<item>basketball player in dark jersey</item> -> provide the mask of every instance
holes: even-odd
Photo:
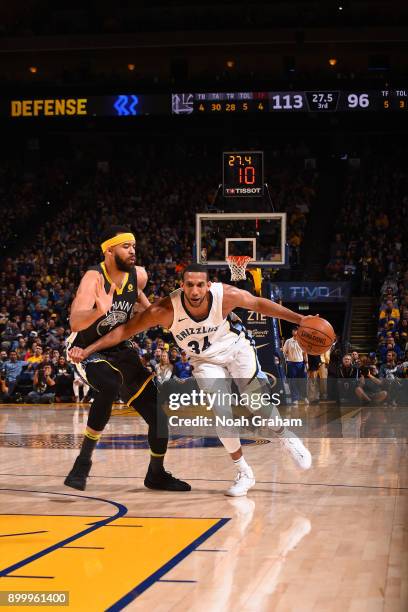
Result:
[[[148,470],[144,483],[147,488],[176,491],[187,491],[191,489],[189,484],[177,479],[164,470],[163,461],[167,449],[168,437],[159,437],[158,433],[168,432],[167,417],[158,404],[154,375],[143,366],[137,352],[129,342],[123,342],[100,353],[95,353],[75,366],[80,377],[97,392],[90,409],[82,447],[72,469],[63,483],[75,489],[85,490],[87,478],[91,468],[93,451],[110,417],[113,403],[118,395],[130,406],[134,406],[148,425],[148,438],[151,456]],[[84,274],[71,307],[70,320],[72,333],[67,340],[67,352],[74,347],[83,348],[131,319],[135,310],[142,311],[151,305],[142,291],[147,283],[147,274],[143,267],[135,266],[135,238],[128,228],[114,225],[102,238],[101,246],[104,256],[103,262],[91,268]]]

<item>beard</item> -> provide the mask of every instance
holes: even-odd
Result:
[[[128,262],[119,257],[119,255],[115,254],[115,263],[118,270],[129,273],[134,267],[134,262]]]
[[[206,297],[206,295],[204,295],[202,299],[198,300],[195,302],[191,301],[187,296],[185,296],[186,300],[191,307],[197,307],[201,306]]]

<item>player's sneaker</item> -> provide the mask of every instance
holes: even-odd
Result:
[[[144,481],[144,484],[147,488],[155,490],[178,491],[191,491],[191,485],[185,482],[174,477],[171,473],[164,470],[157,474],[153,473],[149,465],[149,468]]]
[[[310,451],[305,447],[303,443],[292,431],[285,429],[282,435],[279,436],[279,440],[282,447],[290,454],[297,465],[303,470],[309,470],[312,464],[312,459]]]
[[[246,495],[249,489],[255,485],[255,479],[251,468],[248,468],[244,471],[240,471],[237,475],[234,483],[225,493],[225,495],[233,497],[237,497]]]
[[[78,455],[73,467],[68,475],[64,481],[65,485],[78,490],[84,491],[86,487],[86,480],[89,474],[92,465],[92,461],[85,459]]]

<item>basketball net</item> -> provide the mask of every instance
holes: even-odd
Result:
[[[246,280],[246,268],[249,262],[252,258],[248,256],[235,256],[234,255],[226,257],[226,260],[229,266],[231,273],[231,281]]]

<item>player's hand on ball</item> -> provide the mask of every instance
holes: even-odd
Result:
[[[315,319],[313,318],[318,317],[321,315],[317,314],[315,315],[306,315],[302,317],[302,319],[301,324],[308,319]]]
[[[68,351],[69,356],[71,361],[75,363],[79,363],[84,360],[87,356],[85,350],[81,348],[77,347],[74,347]]]
[[[95,302],[97,311],[100,315],[104,315],[111,309],[113,300],[113,296],[116,289],[116,286],[113,282],[108,293],[105,290],[104,284],[104,280],[102,275],[100,275],[97,282],[96,287]]]
[[[313,355],[321,355],[330,349],[336,338],[334,330],[331,324],[323,318],[321,318],[317,315],[311,315],[303,317],[301,321],[296,338],[300,346],[304,352]]]

